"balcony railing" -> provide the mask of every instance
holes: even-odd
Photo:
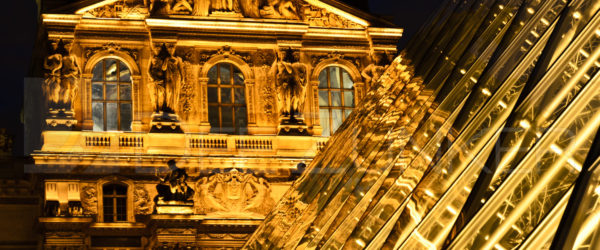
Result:
[[[312,157],[324,147],[328,138],[321,137],[301,136],[249,135],[218,135],[146,133],[106,132],[64,131],[43,131],[44,144],[40,153],[95,153],[118,154],[158,154],[181,155],[221,155],[226,154],[245,155],[271,155],[300,157]]]

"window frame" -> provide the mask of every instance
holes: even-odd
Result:
[[[320,123],[327,122],[329,123],[329,135],[322,134],[326,131],[322,132],[321,136],[332,136],[335,132],[333,129],[333,120],[332,116],[333,110],[341,110],[342,116],[342,124],[347,117],[346,110],[352,112],[356,107],[356,89],[355,82],[351,75],[349,71],[343,67],[339,65],[328,65],[321,70],[318,75],[318,93],[319,103],[318,101]],[[333,88],[331,85],[331,78],[332,68],[339,68],[339,88]],[[334,106],[332,102],[332,92],[340,92],[340,106]],[[352,92],[352,106],[345,106],[346,102],[344,92]],[[347,74],[352,82],[352,88],[344,88],[344,72]],[[322,91],[327,92],[327,105],[323,106],[320,101],[320,94]],[[321,75],[326,71],[327,88],[321,86]],[[329,114],[327,121],[323,121],[320,116],[321,110],[327,110]]]
[[[208,110],[207,109],[209,123],[211,123],[210,133],[244,135],[248,133],[247,129],[248,127],[248,102],[246,94],[246,77],[238,66],[230,62],[218,62],[210,67],[207,74],[208,79],[206,92],[208,97],[210,87],[211,88],[216,88],[217,92],[217,102],[211,102],[209,97],[206,99]],[[232,108],[232,125],[233,130],[232,132],[224,131],[223,122],[223,107],[227,107]],[[237,127],[236,111],[240,108],[245,109],[246,117],[245,126]],[[230,73],[230,84],[222,84],[221,69],[222,65],[227,65]],[[211,122],[211,107],[217,107],[219,112],[218,116],[219,120],[219,127],[214,127]],[[223,103],[222,98],[222,89],[230,89],[231,101],[230,103]],[[243,101],[239,103],[236,103],[236,89],[241,89],[243,94]],[[235,75],[236,71],[242,75],[242,84],[235,84]],[[211,71],[216,68],[215,76],[217,81],[216,84],[211,81]],[[242,128],[245,131],[241,131]]]
[[[121,131],[128,132],[132,131],[134,107],[133,102],[133,75],[130,67],[122,60],[118,58],[107,57],[99,60],[92,68],[92,74],[90,86],[90,99],[91,107],[90,107],[92,118],[92,130],[100,132],[117,131]],[[117,130],[108,130],[107,111],[107,107],[109,103],[115,103],[117,107]],[[94,103],[101,103],[103,108],[102,122],[103,122],[102,130],[94,130],[95,125],[94,118]],[[130,115],[130,121],[129,130],[122,130],[122,125],[121,108],[122,104],[128,104],[131,106]],[[117,68],[115,81],[109,81],[106,79],[107,67],[107,60],[114,60]],[[116,84],[116,100],[111,100],[107,99],[107,84]],[[102,99],[94,99],[94,88],[92,87],[96,84],[101,84],[102,88]],[[121,100],[121,86],[126,84],[129,86],[129,96],[128,100]],[[129,72],[129,81],[122,81],[120,72],[123,65]],[[96,80],[95,69],[100,64],[102,64],[102,75],[100,80]]]
[[[129,208],[128,207],[128,200],[129,186],[125,184],[117,183],[106,183],[102,185],[102,205],[101,209],[103,218],[102,217],[102,222],[107,223],[114,223],[127,222],[129,221],[128,212]],[[104,212],[107,205],[104,201],[107,198],[112,199],[112,221],[107,221],[108,215]],[[117,210],[117,199],[123,199],[125,206],[124,214],[119,214]],[[117,187],[121,187],[125,188],[125,194],[117,194]],[[112,193],[108,194],[104,192],[106,187],[112,187]],[[123,220],[119,220],[119,215],[125,218]]]

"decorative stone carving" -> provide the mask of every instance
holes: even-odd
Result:
[[[160,183],[156,187],[158,194],[155,198],[155,202],[159,204],[172,201],[179,202],[186,202],[191,201],[194,194],[194,190],[188,186],[187,182],[188,176],[185,169],[181,169],[177,167],[174,160],[170,160],[168,163],[169,169],[172,171],[163,178],[160,178]]]
[[[44,93],[50,116],[47,120],[47,124],[53,127],[60,125],[65,125],[69,128],[78,122],[73,117],[74,115],[73,102],[78,92],[79,84],[81,73],[75,56],[72,56],[70,51],[72,43],[69,41],[55,40],[51,42],[48,54],[44,61],[45,77],[44,83],[42,88]]]
[[[328,27],[343,28],[365,28],[360,25],[342,17],[331,12],[325,9],[310,5],[304,2],[301,13],[303,13],[302,19],[307,23],[312,26]]]
[[[150,95],[154,110],[152,131],[161,131],[163,126],[171,126],[171,132],[181,132],[178,124],[179,120],[176,114],[179,112],[179,101],[181,94],[182,87],[185,80],[185,67],[182,58],[175,55],[175,47],[168,48],[166,44],[163,44],[156,56],[152,58],[149,71],[150,77],[149,86]]]
[[[261,95],[261,99],[263,102],[263,113],[267,118],[269,120],[273,120],[274,118],[273,114],[275,113],[273,111],[275,107],[275,95],[274,90],[271,86],[266,86],[262,88]]]
[[[86,215],[94,215],[98,214],[98,202],[97,191],[96,187],[92,186],[85,186],[83,187],[82,188],[81,197],[81,201],[83,209],[83,214]]]
[[[153,205],[148,192],[143,186],[136,185],[133,191],[134,206],[134,210],[135,214],[143,215],[147,215],[152,213],[153,209]]]
[[[84,56],[87,61],[93,55],[102,51],[106,51],[110,53],[117,51],[123,52],[127,54],[132,57],[135,61],[137,61],[139,56],[139,51],[136,49],[123,48],[121,45],[114,43],[109,43],[102,45],[104,46],[99,47],[89,48],[85,49],[85,51]]]
[[[278,60],[273,63],[272,70],[275,74],[276,84],[276,88],[278,96],[278,105],[282,116],[287,117],[291,120],[296,119],[296,116],[301,116],[304,109],[305,98],[306,94],[306,85],[308,81],[307,74],[307,66],[304,64],[299,62],[299,54],[293,52],[292,49],[278,53]]]
[[[206,177],[201,178],[196,185],[199,194],[197,198],[198,204],[197,208],[197,213],[204,214],[211,216],[256,217],[262,217],[266,215],[275,204],[270,194],[271,193],[270,184],[263,178],[246,173],[242,173],[235,169],[229,172],[216,174]]]
[[[264,18],[276,18],[291,19],[295,20],[300,18],[298,14],[298,11],[300,7],[297,3],[291,0],[268,0],[266,5],[260,10],[260,15]]]
[[[145,18],[148,14],[148,9],[145,3],[148,0],[129,0],[125,1],[121,0],[112,4],[108,4],[91,10],[85,13],[84,16],[90,17],[107,18],[114,18],[135,19]]]
[[[371,56],[371,63],[361,72],[361,76],[364,78],[367,88],[371,86],[376,82],[377,82],[382,75],[389,64],[389,62],[384,54],[376,54]]]

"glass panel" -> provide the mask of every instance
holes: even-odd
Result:
[[[128,220],[126,218],[127,209],[126,211],[126,199],[124,198],[118,198],[116,199],[117,203],[117,220],[120,221],[124,221]]]
[[[322,71],[321,72],[319,76],[319,88],[328,88],[327,81],[327,69],[326,69]]]
[[[125,186],[119,185],[115,185],[114,187],[116,191],[116,194],[119,195],[126,195],[127,193],[127,187]]]
[[[119,81],[124,82],[130,82],[131,80],[131,74],[129,69],[124,63],[120,62],[119,61],[120,69],[119,75],[120,75]]]
[[[110,195],[114,194],[114,190],[112,185],[106,185],[104,186],[103,187],[103,195]]]
[[[323,129],[322,134],[324,136],[330,136],[330,126],[329,113],[329,109],[321,109],[320,112],[320,121],[322,129]]]
[[[246,107],[236,107],[235,110],[235,119],[237,131],[237,134],[247,134],[247,112]]]
[[[229,134],[234,133],[233,113],[233,107],[221,107],[222,117],[222,125],[221,130],[223,133],[227,133]]]
[[[94,67],[93,72],[92,70],[93,75],[92,80],[95,81],[102,81],[103,79],[103,61],[99,61]]]
[[[120,87],[120,100],[131,100],[131,86],[128,84],[121,84]]]
[[[118,130],[118,108],[117,103],[106,103],[107,112],[106,116],[107,122],[107,131],[111,131]]]
[[[230,88],[221,88],[221,103],[228,104],[232,103],[232,89]]]
[[[211,132],[215,133],[219,133],[220,131],[219,111],[219,107],[217,106],[209,106],[209,122],[211,126]]]
[[[218,88],[214,87],[208,87],[208,93],[207,98],[208,96],[208,102],[211,103],[218,103]]]
[[[338,67],[330,67],[330,88],[340,88],[340,68]]]
[[[120,130],[123,131],[131,131],[132,115],[132,105],[129,103],[122,103],[121,106],[120,114],[121,118]]]
[[[234,69],[234,76],[233,74],[234,80],[234,84],[239,85],[243,85],[244,83],[244,77],[242,73],[237,67],[233,67]]]
[[[343,122],[342,115],[342,110],[340,109],[333,109],[331,113],[332,113],[332,129],[331,127],[332,135],[342,123]]]
[[[218,66],[214,66],[209,70],[208,74],[208,78],[209,78],[208,84],[218,84],[217,67]]]
[[[342,69],[343,84],[343,88],[348,89],[352,89],[353,87],[353,81],[349,74],[346,70]]]
[[[104,131],[104,110],[103,103],[99,102],[93,102],[92,105],[93,126],[93,131]]]
[[[342,106],[341,99],[341,95],[340,91],[331,91],[331,106],[338,107]]]
[[[115,84],[106,84],[106,100],[117,100],[117,85]]]
[[[235,88],[234,91],[235,96],[234,98],[235,104],[245,104],[245,89],[243,88]]]
[[[219,64],[220,66],[220,75],[221,83],[219,84],[230,85],[231,85],[231,72],[230,67],[232,67],[228,64],[222,63],[224,64]]]
[[[353,110],[351,109],[345,109],[344,112],[345,116],[344,114],[344,120],[348,118],[350,114]]]
[[[103,84],[101,83],[92,83],[92,99],[95,100],[102,100],[104,97],[103,88]]]
[[[106,59],[105,64],[106,62],[106,73],[105,71],[106,77],[106,81],[117,81],[117,61],[113,59]]]
[[[354,107],[354,96],[352,91],[344,91],[344,106],[347,107]]]
[[[319,105],[322,106],[329,106],[328,93],[328,91],[319,91]]]
[[[104,218],[104,222],[112,222],[114,221],[113,214],[113,205],[114,207],[113,199],[111,198],[104,198],[103,201]]]

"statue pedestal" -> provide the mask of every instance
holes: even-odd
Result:
[[[74,117],[74,111],[56,111],[54,110],[49,112],[48,116],[46,119],[46,130],[72,130],[77,123],[77,121]]]
[[[181,128],[181,123],[178,118],[177,114],[165,113],[156,113],[152,115],[151,128],[150,133],[183,133],[183,130]]]
[[[307,126],[304,122],[302,118],[290,118],[286,117],[286,118],[281,119],[280,125],[278,125],[278,135],[287,136],[310,136],[309,132],[308,134]]]
[[[193,201],[185,201],[187,202],[179,201],[167,201],[169,202],[162,201],[158,201],[156,205],[156,213],[159,214],[185,215],[189,215],[194,213],[194,205]]]

